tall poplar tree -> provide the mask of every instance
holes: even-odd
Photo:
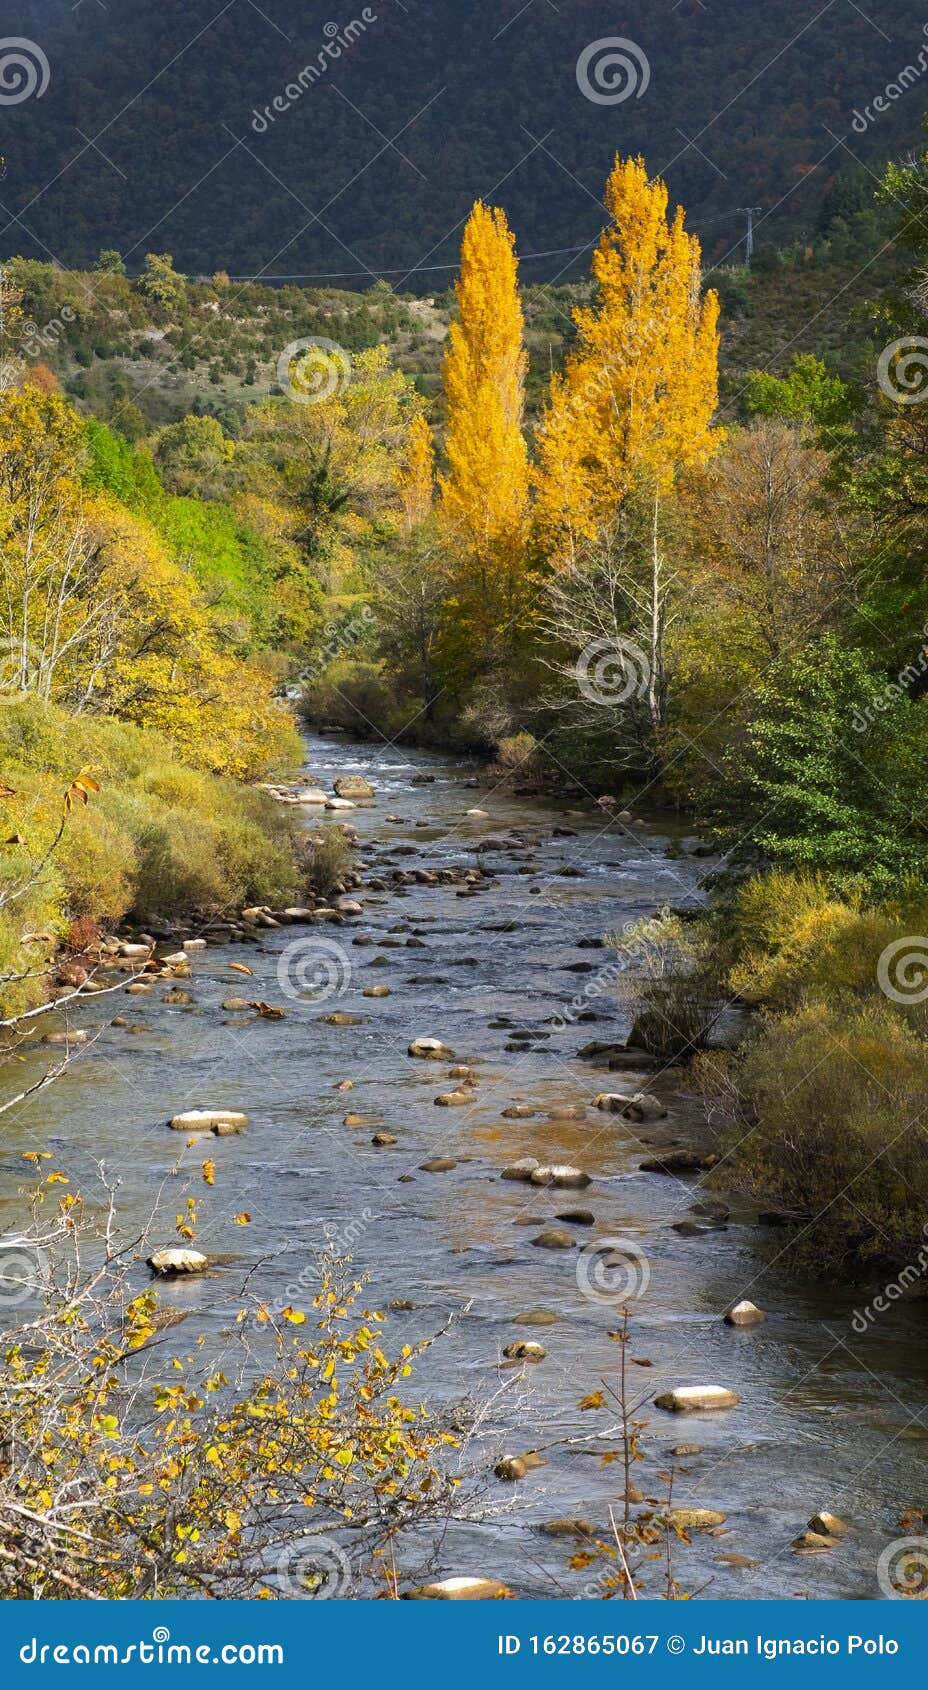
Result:
[[[460,550],[455,587],[456,615],[481,655],[491,659],[520,610],[529,495],[528,455],[522,429],[527,356],[523,345],[524,321],[518,286],[514,240],[503,211],[477,201],[463,234],[460,275],[456,288],[459,315],[452,326],[442,373],[448,406],[447,473],[440,478],[442,515]]]
[[[604,197],[611,218],[591,263],[597,288],[595,302],[574,312],[578,341],[562,375],[555,375],[539,441],[536,475],[538,532],[549,556],[560,565],[574,563],[585,545],[596,541],[631,500],[647,513],[651,575],[646,590],[650,672],[649,701],[653,726],[659,729],[662,720],[663,648],[666,591],[659,527],[660,502],[681,467],[707,459],[720,437],[709,432],[717,402],[718,300],[713,290],[701,297],[701,254],[698,240],[685,231],[682,207],[668,224],[666,185],[649,179],[643,159],[616,160]]]

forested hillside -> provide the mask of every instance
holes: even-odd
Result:
[[[0,106],[0,151],[6,158],[0,249],[86,267],[101,248],[117,247],[136,270],[148,249],[171,250],[183,270],[278,276],[313,270],[362,288],[383,272],[401,287],[412,267],[417,292],[448,284],[461,225],[477,192],[506,208],[523,254],[526,283],[584,272],[587,258],[569,251],[593,241],[603,221],[602,184],[615,151],[642,154],[688,211],[711,262],[743,246],[745,205],[764,208],[759,237],[782,241],[820,229],[833,175],[856,164],[878,175],[884,160],[915,142],[923,100],[918,55],[924,44],[923,9],[912,0],[896,0],[890,22],[842,0],[816,7],[811,0],[715,0],[709,9],[696,0],[627,0],[619,18],[607,0],[560,0],[558,7],[518,0],[386,0],[334,19],[323,0],[267,0],[259,9],[243,0],[110,0],[109,5],[72,7],[68,0],[21,0],[15,32],[32,39],[48,59],[49,83],[42,97]],[[577,72],[585,49],[617,35],[633,45],[625,73],[600,54]],[[611,99],[624,74],[631,80],[627,99]],[[854,122],[879,95],[881,107]]]

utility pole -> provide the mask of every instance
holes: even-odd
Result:
[[[761,214],[763,207],[739,207],[740,212],[747,216],[746,251],[746,263],[750,264],[754,251],[754,235],[753,218]]]

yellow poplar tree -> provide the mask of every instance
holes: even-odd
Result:
[[[434,491],[434,446],[430,427],[424,415],[420,414],[413,419],[409,429],[406,463],[401,479],[400,491],[407,535],[416,526],[427,518],[431,511]]]
[[[599,295],[594,305],[574,311],[579,341],[561,376],[555,376],[537,450],[538,526],[550,555],[570,560],[579,541],[594,539],[634,488],[646,486],[659,493],[667,489],[679,467],[708,458],[717,441],[708,428],[717,403],[718,299],[713,290],[700,299],[701,252],[698,240],[685,231],[682,207],[667,224],[667,188],[661,180],[650,182],[643,159],[616,160],[604,198],[611,217],[591,264]]]
[[[440,478],[442,515],[463,548],[457,583],[458,616],[484,651],[491,648],[517,611],[523,579],[529,493],[528,453],[522,430],[527,356],[524,347],[524,319],[519,295],[514,240],[503,211],[477,201],[463,234],[460,277],[456,287],[459,316],[452,326],[442,373],[448,408],[447,458],[448,473]]]
[[[709,428],[718,400],[718,298],[713,290],[701,297],[701,253],[698,240],[686,232],[682,207],[668,224],[668,194],[663,181],[650,181],[642,158],[615,161],[604,199],[611,218],[592,260],[598,295],[592,305],[574,312],[579,341],[561,376],[555,376],[539,442],[536,474],[538,534],[548,555],[557,563],[573,565],[581,548],[603,534],[630,496],[649,510],[650,581],[633,595],[643,618],[642,639],[648,646],[648,705],[653,730],[661,732],[664,710],[664,637],[668,589],[660,546],[659,505],[681,467],[707,460],[722,436]]]

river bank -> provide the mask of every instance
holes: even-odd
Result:
[[[211,941],[191,958],[186,1004],[166,985],[133,997],[128,1015],[84,1001],[71,1018],[100,1036],[54,1087],[9,1121],[3,1156],[3,1227],[13,1226],[24,1149],[48,1148],[83,1183],[101,1157],[120,1178],[130,1219],[144,1216],[178,1149],[166,1120],[185,1109],[216,1106],[248,1112],[247,1132],[212,1143],[218,1199],[196,1245],[221,1262],[205,1275],[160,1286],[164,1306],[194,1314],[217,1353],[224,1343],[210,1288],[245,1270],[267,1301],[296,1300],[310,1283],[313,1252],[333,1243],[371,1275],[371,1306],[388,1309],[392,1337],[413,1343],[466,1305],[469,1310],[417,1366],[413,1387],[424,1400],[485,1408],[476,1461],[483,1474],[477,1520],[452,1522],[438,1540],[404,1545],[401,1574],[412,1585],[431,1572],[499,1577],[521,1596],[597,1594],[596,1570],[567,1567],[573,1545],[540,1529],[553,1520],[582,1519],[607,1536],[622,1464],[602,1462],[618,1445],[597,1435],[615,1414],[577,1406],[616,1374],[617,1297],[632,1295],[632,1379],[646,1425],[634,1481],[646,1498],[666,1499],[665,1474],[674,1467],[674,1503],[725,1513],[719,1537],[701,1533],[675,1553],[681,1587],[713,1598],[876,1595],[875,1560],[920,1498],[927,1376],[919,1310],[897,1306],[856,1330],[861,1292],[787,1277],[777,1264],[779,1240],[756,1226],[757,1206],[712,1189],[732,1212],[723,1225],[707,1229],[699,1172],[660,1174],[640,1165],[675,1149],[708,1148],[702,1110],[674,1073],[619,1071],[577,1055],[590,1042],[622,1043],[630,1026],[599,941],[666,903],[697,909],[713,860],[684,855],[663,824],[633,829],[597,809],[526,799],[484,783],[483,771],[433,755],[309,738],[306,779],[330,792],[336,775],[362,775],[377,796],[342,816],[359,835],[360,915],[256,932],[246,947]],[[714,1382],[741,1399],[730,1411],[676,1418],[651,1405],[666,1390]],[[591,1179],[584,1191],[554,1190],[500,1177],[524,1157],[577,1167]],[[828,1553],[798,1558],[791,1543],[821,1508],[847,1519],[849,1534]],[[669,1114],[646,1124],[595,1107],[600,1093],[655,1093]],[[544,1446],[547,1463],[511,1484],[493,1477],[500,1459]],[[630,1248],[632,1272],[600,1276],[591,1246],[611,1240]],[[764,1326],[733,1330],[723,1312],[745,1296],[764,1309]],[[544,1360],[513,1370],[502,1351],[522,1338],[543,1343]],[[437,1038],[454,1053],[445,1063],[409,1057],[415,1038]],[[287,1008],[284,1020],[223,1007],[235,998]],[[477,1076],[459,1105],[434,1102],[460,1088],[459,1065]],[[551,1227],[569,1234],[571,1246],[550,1250],[532,1242]],[[534,1328],[519,1321],[540,1311],[555,1318]],[[252,1216],[246,1235],[232,1219],[243,1208]],[[558,1218],[584,1208],[593,1224]],[[700,1452],[673,1457],[684,1441]]]

